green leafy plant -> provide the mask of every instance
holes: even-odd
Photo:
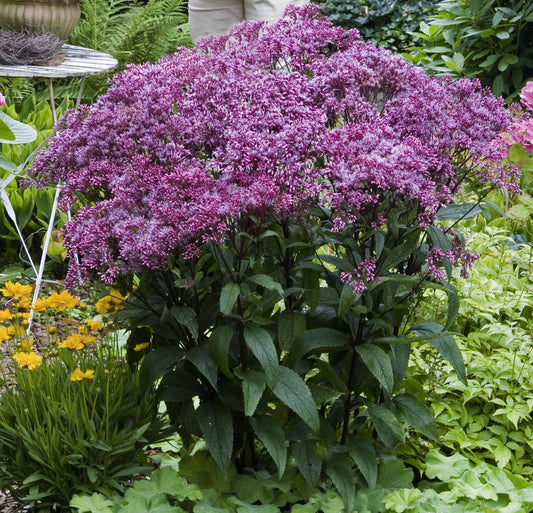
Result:
[[[528,35],[533,29],[533,5],[527,0],[510,1],[506,0],[450,0],[437,3],[438,13],[427,20],[420,23],[420,30],[414,34],[420,38],[420,44],[404,56],[413,62],[423,66],[429,73],[448,74],[455,76],[477,77],[486,85],[490,86],[496,95],[505,95],[508,100],[513,100],[525,81],[530,78],[533,71],[532,46]]]
[[[429,0],[409,0],[405,1],[375,0],[315,0],[322,8],[325,15],[335,24],[347,29],[355,28],[360,31],[363,37],[394,51],[405,51],[415,40],[411,33],[418,29],[420,18],[426,16],[433,11],[433,2]]]

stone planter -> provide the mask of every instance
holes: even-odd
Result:
[[[0,29],[20,32],[39,33],[47,32],[55,34],[60,40],[65,41],[73,30],[80,18],[80,8],[79,1],[74,0],[0,0]]]

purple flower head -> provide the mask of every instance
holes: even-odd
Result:
[[[155,64],[133,65],[115,77],[108,93],[91,106],[68,112],[46,151],[38,156],[31,173],[38,184],[64,183],[62,206],[82,205],[65,230],[65,244],[80,257],[80,268],[73,261],[68,279],[71,285],[79,272],[85,280],[98,276],[110,283],[121,273],[165,267],[170,257],[198,255],[202,244],[209,241],[219,242],[253,218],[259,223],[273,219],[302,219],[316,206],[330,208],[334,231],[358,222],[375,229],[387,222],[390,206],[403,201],[415,210],[418,224],[430,224],[439,208],[449,203],[469,172],[481,181],[511,188],[515,171],[500,164],[507,145],[498,135],[511,129],[511,117],[501,103],[476,81],[431,78],[399,56],[360,39],[359,33],[334,27],[314,5],[287,8],[285,17],[272,25],[245,22],[233,28],[228,35],[203,39],[195,49],[182,48]],[[362,279],[355,271],[349,283]],[[366,281],[374,271],[365,268]]]

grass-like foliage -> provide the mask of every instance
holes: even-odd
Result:
[[[494,187],[516,191],[517,168],[505,160],[509,147],[500,133],[512,129],[513,119],[499,100],[476,81],[431,78],[395,54],[360,39],[358,32],[335,27],[312,5],[289,8],[285,18],[271,25],[252,23],[235,26],[229,35],[205,39],[194,49],[183,49],[155,64],[135,65],[116,77],[108,93],[92,106],[67,113],[49,147],[35,162],[32,175],[40,184],[64,182],[62,203],[75,211],[65,230],[65,243],[72,256],[67,281],[74,289],[80,281],[101,280],[132,292],[120,317],[130,323],[129,356],[132,363],[140,359],[142,385],[155,388],[183,442],[183,472],[200,465],[207,480],[217,467],[222,475],[294,475],[296,468],[311,490],[326,478],[339,493],[349,512],[365,489],[378,487],[382,498],[396,475],[406,487],[413,475],[394,459],[409,425],[431,440],[438,438],[438,428],[421,394],[404,389],[411,345],[433,346],[453,367],[462,383],[467,377],[459,347],[450,331],[459,309],[457,291],[449,281],[454,266],[466,271],[474,257],[451,222],[476,213],[476,204],[456,205],[453,198],[466,183],[484,196]],[[443,291],[447,299],[445,316],[416,317],[417,300],[427,290]],[[203,438],[207,451],[198,451],[197,439]]]

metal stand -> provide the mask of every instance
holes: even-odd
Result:
[[[82,77],[77,97],[76,108],[78,108],[81,101],[86,76],[97,75],[112,71],[116,68],[118,61],[112,56],[102,52],[86,48],[69,45],[64,45],[62,49],[64,61],[55,66],[13,65],[15,66],[0,65],[0,77],[42,79],[47,81],[52,112],[55,126],[57,119],[53,82],[53,78],[71,78]],[[39,267],[36,269],[17,222],[15,213],[5,189],[15,179],[22,174],[28,164],[45,145],[45,140],[30,156],[24,164],[18,168],[17,172],[9,175],[0,182],[0,195],[9,216],[13,221],[25,251],[36,276],[33,302],[34,304],[38,296],[43,279],[44,267],[55,221],[61,185],[57,186],[49,222],[43,243],[43,247]],[[32,318],[30,316],[28,331],[31,327]]]

